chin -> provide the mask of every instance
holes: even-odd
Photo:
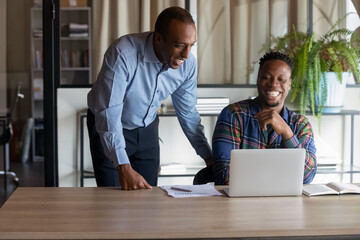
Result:
[[[177,69],[181,66],[174,65],[168,66],[172,69]]]
[[[265,104],[269,107],[273,107],[274,108],[279,106],[280,105],[280,101],[273,103],[265,102]]]

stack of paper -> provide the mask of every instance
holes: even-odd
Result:
[[[33,37],[36,38],[42,38],[43,36],[43,29],[41,28],[37,28],[33,29]]]
[[[72,37],[88,37],[89,35],[89,25],[87,24],[69,23],[62,27],[62,36],[67,37],[65,36]]]
[[[177,174],[181,174],[186,173],[186,171],[187,169],[185,164],[179,163],[167,163],[165,164],[161,164],[159,168],[159,173],[160,175]]]
[[[196,107],[199,113],[202,114],[219,114],[222,110],[224,108],[228,105],[230,101],[229,98],[223,97],[201,97],[203,98],[198,98],[197,101]]]

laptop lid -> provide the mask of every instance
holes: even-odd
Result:
[[[302,193],[305,158],[305,149],[233,149],[231,152],[229,188],[225,191],[230,197],[253,196],[282,196],[301,195]]]

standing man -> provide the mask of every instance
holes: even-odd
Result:
[[[179,7],[171,7],[162,11],[157,19],[154,32],[147,32],[122,36],[110,45],[104,56],[103,64],[96,82],[88,95],[88,128],[90,140],[90,146],[97,186],[121,186],[123,190],[131,190],[147,188],[157,185],[159,161],[159,147],[158,126],[159,122],[157,111],[162,101],[170,95],[179,121],[186,136],[196,151],[206,162],[208,166],[212,164],[211,149],[204,135],[199,115],[195,107],[197,100],[197,67],[196,60],[190,52],[191,48],[196,42],[196,29],[194,21],[189,12]]]
[[[304,148],[306,151],[304,162],[304,183],[310,183],[313,179],[317,170],[313,130],[310,123],[306,117],[295,113],[287,108],[284,104],[286,98],[291,87],[291,74],[293,67],[293,62],[288,56],[279,52],[271,52],[264,55],[259,61],[260,65],[257,81],[258,97],[233,103],[223,109],[218,118],[213,137],[213,156],[214,160],[213,171],[215,184],[220,185],[224,185],[229,184],[230,154],[232,149],[254,149],[277,148]],[[282,171],[280,165],[278,171]]]

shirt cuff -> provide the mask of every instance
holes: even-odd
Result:
[[[291,138],[283,142],[283,143],[286,149],[287,148],[298,148],[298,147],[300,144],[298,139],[296,135],[293,135]]]
[[[126,152],[125,149],[118,149],[120,150],[113,151],[110,157],[110,159],[112,162],[115,168],[120,165],[127,164],[129,164],[130,163]]]

